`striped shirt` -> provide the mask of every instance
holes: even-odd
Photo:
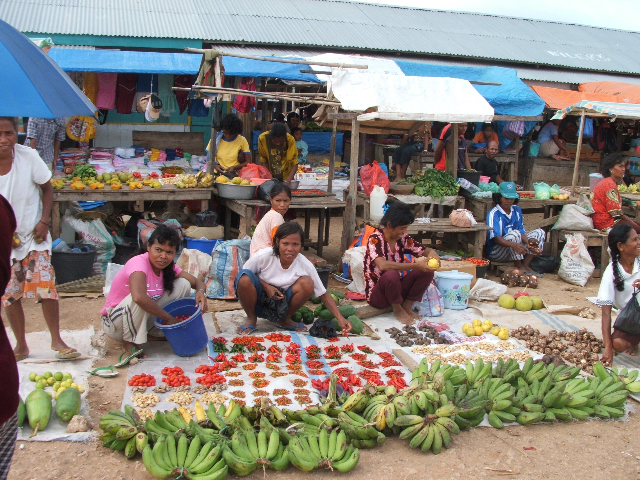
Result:
[[[55,168],[54,149],[54,143],[56,140],[61,142],[66,139],[66,123],[64,118],[53,119],[35,118],[29,118],[27,129],[27,139],[36,139],[36,149],[44,162],[48,165],[53,164],[54,169]]]
[[[512,205],[510,214],[505,213],[503,209],[498,205],[488,212],[487,217],[487,225],[492,229],[487,232],[487,251],[491,252],[495,244],[494,237],[502,237],[511,231],[516,230],[523,234],[526,234],[524,227],[522,210],[517,205]]]

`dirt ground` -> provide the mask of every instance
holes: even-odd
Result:
[[[394,477],[399,479],[488,478],[507,475],[521,479],[560,478],[596,478],[623,479],[640,478],[640,438],[637,434],[640,423],[639,415],[632,414],[628,422],[603,422],[596,420],[562,424],[506,427],[502,431],[491,428],[476,428],[454,437],[452,447],[436,457],[410,449],[406,443],[396,438],[390,438],[383,446],[362,452],[359,464],[348,476],[355,479],[373,479]],[[151,479],[139,457],[129,462],[121,453],[104,449],[99,442],[84,443],[64,442],[21,442],[17,443],[9,480],[40,480],[59,479],[106,480]],[[591,279],[586,288],[574,287],[560,280],[553,274],[546,274],[540,281],[538,293],[547,303],[592,306],[585,297],[597,295],[599,279]],[[108,409],[119,408],[125,386],[126,371],[114,379],[90,378],[88,400],[92,422],[97,425],[99,417]],[[100,329],[99,315],[104,299],[67,298],[60,300],[61,328],[68,330],[85,328],[90,325]],[[342,223],[340,217],[333,217],[330,244],[323,255],[332,265],[339,262],[339,247]],[[25,305],[28,332],[46,330],[40,307],[28,301]],[[283,473],[268,471],[268,477],[275,479],[298,479],[325,478],[328,474],[321,470],[303,474],[292,467]],[[112,364],[120,353],[118,344],[112,342],[106,358],[97,361],[96,366]],[[600,325],[599,310],[593,322],[592,332],[599,333]],[[254,479],[263,478],[262,472],[256,471],[249,478]],[[343,286],[332,279],[331,288],[339,289]]]

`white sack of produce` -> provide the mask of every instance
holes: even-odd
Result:
[[[198,250],[184,248],[181,253],[176,263],[177,266],[204,282],[207,275],[208,275],[212,260],[212,256]]]
[[[103,295],[106,297],[110,291],[112,283],[116,275],[124,266],[119,264],[112,263],[108,263],[105,278],[105,285],[103,288]]]
[[[583,235],[578,234],[567,235],[567,242],[561,253],[561,263],[558,274],[560,278],[571,284],[585,286],[592,274],[595,268],[587,249]]]
[[[553,229],[577,231],[594,230],[593,222],[590,216],[594,213],[594,211],[589,200],[583,193],[576,204],[572,204],[564,205],[557,221],[552,228]]]
[[[497,301],[499,297],[507,292],[507,286],[487,279],[477,279],[476,283],[471,289],[469,294],[471,299],[481,301]]]
[[[346,287],[350,290],[358,293],[365,294],[364,272],[363,269],[365,247],[361,246],[359,247],[354,247],[346,251],[345,252],[342,258],[342,263],[346,263],[350,266],[351,277],[353,281]]]
[[[65,216],[63,222],[69,224],[82,238],[84,243],[97,246],[97,252],[92,272],[93,275],[106,274],[108,264],[115,254],[115,244],[113,238],[100,219],[95,219],[88,222],[83,221],[70,216]]]

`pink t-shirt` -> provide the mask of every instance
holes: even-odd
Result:
[[[98,92],[95,105],[97,108],[110,110],[115,108],[116,104],[117,73],[102,73],[98,73]]]
[[[129,278],[132,273],[139,272],[145,273],[147,280],[147,293],[154,301],[160,298],[164,292],[163,275],[156,276],[148,257],[148,252],[131,258],[117,274],[114,278],[103,309],[100,315],[106,315],[108,308],[116,307],[126,296],[130,294]],[[174,264],[174,270],[177,277],[183,270]]]

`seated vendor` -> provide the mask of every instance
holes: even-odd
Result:
[[[247,140],[240,134],[243,130],[243,121],[235,114],[228,114],[221,121],[222,134],[216,152],[214,164],[214,169],[218,172],[226,175],[231,178],[237,176],[237,172],[245,165],[251,162],[250,150]],[[206,149],[210,151],[211,141]]]
[[[432,258],[436,259],[439,265],[440,259],[433,249],[426,248],[407,234],[408,226],[414,222],[415,218],[408,205],[398,201],[390,204],[380,223],[380,227],[370,235],[367,241],[364,262],[365,293],[368,303],[375,308],[383,309],[391,306],[397,319],[402,323],[408,325],[412,324],[421,317],[411,309],[415,301],[421,301],[426,290],[433,279],[435,269],[428,266],[428,261],[416,261],[409,264],[406,256]]]
[[[559,138],[557,126],[560,124],[560,120],[550,120],[540,131],[538,137],[538,143],[540,144],[539,155],[541,157],[549,157],[558,160],[568,160],[570,159],[565,140]]]
[[[498,165],[496,157],[499,152],[499,146],[497,142],[493,141],[488,141],[486,149],[486,153],[477,160],[475,164],[475,170],[483,176],[489,177],[491,182],[498,184],[502,183],[504,180],[500,177]]]
[[[162,319],[165,326],[181,322],[161,308],[173,301],[190,296],[192,288],[196,289],[194,304],[200,306],[203,312],[207,312],[207,304],[204,293],[206,288],[202,281],[177,267],[173,261],[180,243],[180,238],[176,230],[165,225],[159,225],[149,237],[146,253],[131,258],[115,276],[101,313],[104,332],[115,341],[122,342],[124,350],[134,353],[149,340],[163,339],[163,335],[154,325],[155,317]]]
[[[633,296],[634,290],[640,288],[640,237],[630,225],[619,223],[612,228],[608,235],[609,246],[611,253],[611,261],[603,273],[596,303],[601,307],[602,319],[602,336],[605,346],[601,360],[604,365],[612,366],[614,352],[624,352],[633,356],[637,355],[640,341],[640,335],[628,334],[614,328],[612,334],[612,321],[611,317],[612,307],[622,310],[631,301],[639,301]]]
[[[322,283],[315,268],[300,252],[304,237],[302,227],[296,222],[288,222],[279,226],[276,231],[271,249],[263,249],[252,255],[239,272],[235,280],[235,288],[237,296],[247,316],[247,320],[236,329],[238,334],[250,335],[257,330],[257,317],[265,318],[276,324],[278,328],[290,331],[306,331],[306,327],[301,323],[293,322],[292,317],[313,295],[318,296],[338,321],[344,333],[351,331],[351,324],[341,315],[335,302]],[[283,309],[279,302],[286,302]]]
[[[261,163],[265,164],[274,178],[289,183],[293,180],[297,170],[298,160],[297,161],[298,152],[295,140],[291,135],[287,133],[285,126],[281,123],[274,123],[269,132],[264,132],[259,136],[258,145]]]
[[[308,145],[303,139],[303,133],[301,127],[295,127],[292,132],[292,134],[296,142],[296,146],[298,150],[298,164],[306,164],[307,162],[306,157],[308,153]]]
[[[278,227],[285,223],[284,216],[289,209],[291,201],[291,189],[285,184],[280,182],[273,187],[269,193],[271,208],[264,216],[257,225],[251,240],[250,249],[250,255],[256,254],[259,250],[272,246],[272,240]]]
[[[493,200],[496,205],[487,215],[487,225],[492,228],[487,233],[487,254],[492,261],[499,262],[513,261],[515,267],[523,269],[525,273],[530,272],[529,266],[532,259],[542,252],[546,234],[543,229],[537,229],[527,233],[524,228],[522,210],[517,206],[519,195],[516,190],[516,185],[512,182],[502,182],[499,187],[499,192],[493,194]]]
[[[425,123],[412,135],[406,134],[403,137],[402,142],[393,152],[393,165],[396,174],[395,181],[405,179],[408,166],[414,153],[420,153],[424,151],[427,143],[425,142],[426,138],[430,141],[431,132],[430,129],[430,125]]]
[[[600,171],[605,178],[594,188],[592,204],[594,211],[592,217],[594,229],[606,231],[618,223],[629,224],[636,232],[640,233],[640,225],[623,213],[622,208],[622,198],[618,190],[617,186],[621,184],[629,163],[628,159],[619,154],[608,154],[603,160],[601,164]]]
[[[482,130],[475,135],[472,141],[471,149],[472,153],[483,153],[487,152],[489,142],[494,142],[499,145],[499,138],[497,133],[493,129],[493,125],[490,123],[484,123],[482,126]]]

